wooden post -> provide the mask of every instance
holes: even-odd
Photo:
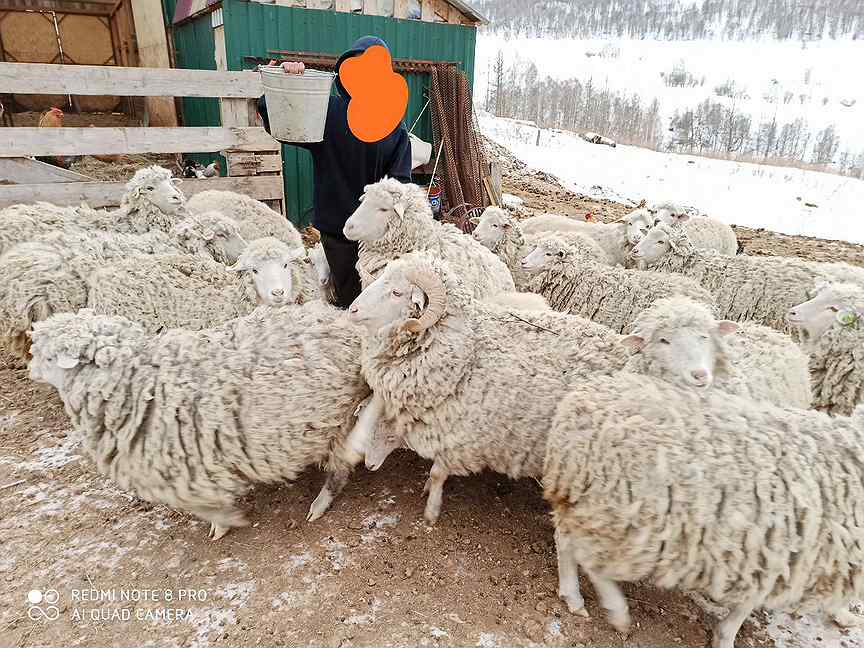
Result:
[[[137,39],[139,65],[143,67],[170,68],[170,60],[161,2],[150,0],[131,0],[132,9]],[[178,125],[177,115],[173,98],[164,97],[147,97],[146,102],[149,124],[153,126],[174,127]]]

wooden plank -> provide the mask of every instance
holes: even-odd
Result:
[[[463,14],[459,9],[452,5],[448,3],[447,10],[448,11],[447,18],[447,22],[450,24],[462,24]]]
[[[16,184],[27,184],[42,183],[92,181],[90,177],[39,161],[27,158],[0,158],[0,180]]]
[[[239,127],[252,126],[256,125],[257,117],[255,103],[249,99],[242,99],[235,98],[231,99],[220,99],[220,105],[221,123],[223,127]]]
[[[421,20],[427,22],[434,22],[435,20],[434,0],[420,0],[421,8]]]
[[[264,129],[256,127],[238,128],[204,127],[158,128],[55,128],[0,128],[0,157],[150,153],[188,153],[232,150],[245,151],[280,151],[280,144],[268,135]]]
[[[31,203],[37,200],[43,200],[59,205],[78,205],[84,202],[94,208],[118,206],[125,189],[125,182],[74,182],[72,183],[21,185],[0,185],[0,208],[19,203]],[[187,179],[179,186],[187,198],[201,191],[210,189],[232,191],[248,195],[259,200],[283,200],[283,185],[281,176],[254,176],[237,178]]]
[[[212,97],[257,98],[263,94],[260,76],[256,71],[235,72],[199,70],[163,69],[158,68],[40,64],[2,62],[0,66],[0,86],[4,93],[43,94],[108,95],[138,97]]]
[[[334,8],[336,12],[340,12],[351,13],[351,0],[335,0]]]
[[[280,173],[282,170],[282,162],[281,155],[277,153],[273,154],[241,153],[228,153],[226,156],[228,167],[227,172],[229,176],[242,176],[255,175],[261,173]]]
[[[131,0],[131,5],[136,33],[138,54],[141,67],[171,69],[167,38],[161,2],[153,2],[153,0]],[[178,123],[175,104],[172,97],[147,97],[146,104],[150,126],[163,127],[176,127]]]
[[[365,15],[369,15],[373,16],[378,15],[378,0],[362,0],[362,13]]]
[[[498,205],[502,204],[503,199],[502,186],[502,174],[500,164],[496,161],[489,162],[489,168],[490,182]]]
[[[114,11],[115,7],[114,3],[109,3],[90,0],[0,0],[0,10],[23,11],[56,11],[60,13],[67,13],[83,15],[110,16]]]
[[[214,28],[213,31],[216,69],[220,71],[228,71],[227,60],[227,54],[225,38],[225,32],[224,25]]]
[[[407,19],[409,10],[409,0],[394,0],[394,18],[401,19]]]

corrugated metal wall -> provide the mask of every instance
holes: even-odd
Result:
[[[355,39],[368,34],[377,35],[388,43],[394,58],[459,62],[473,84],[476,29],[463,26],[326,11],[265,5],[238,0],[222,0],[228,65],[232,71],[250,67],[243,60],[246,56],[267,57],[269,50],[305,51],[338,55],[350,46]],[[287,214],[293,222],[303,226],[310,221],[312,205],[312,167],[310,153],[292,146],[283,146],[283,155]],[[178,65],[191,68],[214,69],[215,54],[209,16],[203,16],[175,28]],[[184,110],[188,125],[214,125],[219,123],[218,101],[185,99]],[[409,128],[425,105],[429,75],[406,74],[410,95],[406,123]],[[430,113],[427,109],[414,131],[423,140],[432,141]]]

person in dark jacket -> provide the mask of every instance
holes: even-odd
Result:
[[[347,113],[350,96],[343,86],[338,75],[339,68],[346,59],[360,55],[373,45],[388,47],[382,39],[372,36],[364,36],[356,41],[337,61],[335,83],[339,95],[330,96],[323,142],[294,144],[312,153],[314,173],[313,224],[321,232],[321,241],[330,267],[337,299],[337,306],[346,309],[362,290],[356,266],[358,255],[358,243],[345,238],[342,231],[345,223],[357,207],[365,186],[376,182],[387,176],[407,183],[411,181],[411,150],[407,130],[402,122],[389,136],[375,143],[366,143],[355,137],[348,125]],[[269,134],[270,126],[265,99],[261,97],[258,101],[258,111]],[[304,67],[302,63],[289,62],[281,64],[286,73],[302,73]]]

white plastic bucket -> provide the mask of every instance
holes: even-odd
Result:
[[[412,169],[416,169],[418,167],[426,164],[430,161],[432,152],[432,145],[409,133],[409,139],[411,147],[412,165]]]
[[[335,74],[329,72],[307,69],[301,75],[285,73],[278,67],[261,66],[262,81],[272,136],[278,140],[291,143],[320,142],[323,138],[330,93]]]

